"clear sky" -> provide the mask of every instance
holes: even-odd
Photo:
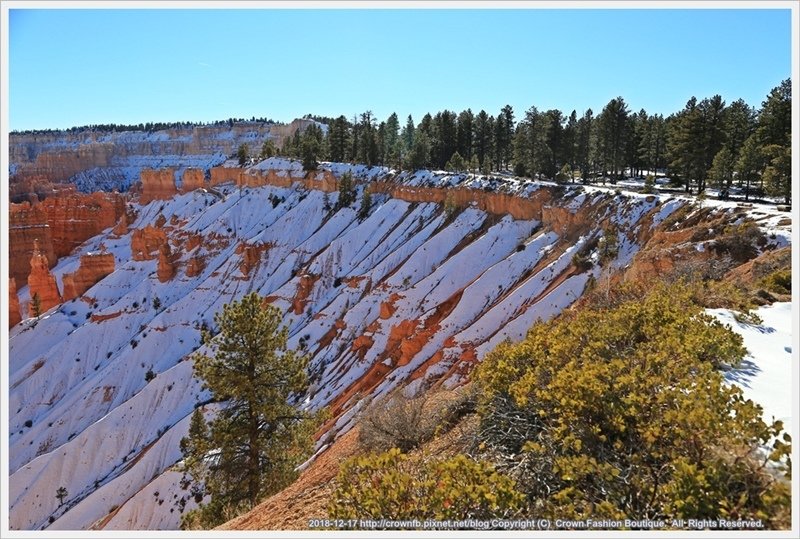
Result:
[[[719,92],[728,103],[740,97],[759,107],[769,90],[791,75],[791,13],[788,9],[576,10],[162,10],[11,10],[9,19],[10,130],[59,128],[96,123],[135,123],[151,121],[200,121],[257,116],[286,122],[307,113],[349,116],[370,109],[382,120],[395,110],[403,119],[410,113],[417,122],[425,112],[471,109],[496,114],[505,103],[513,105],[517,120],[527,108],[599,111],[612,97],[623,96],[631,109],[669,114],[682,108],[692,95],[703,98]]]

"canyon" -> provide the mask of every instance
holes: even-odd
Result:
[[[199,336],[225,304],[254,290],[283,312],[292,346],[310,355],[310,387],[305,406],[312,410],[328,407],[331,417],[316,435],[319,452],[350,432],[365,405],[393,391],[457,386],[465,382],[472,367],[502,340],[519,341],[536,321],[550,319],[577,302],[586,289],[626,279],[646,281],[683,263],[708,260],[714,239],[697,234],[709,222],[719,230],[748,217],[768,235],[759,255],[767,257],[788,247],[792,221],[773,208],[703,203],[672,195],[625,193],[599,187],[555,184],[518,178],[427,171],[399,172],[386,168],[328,162],[307,173],[298,161],[274,157],[244,167],[224,158],[195,166],[188,162],[140,165],[135,188],[87,194],[69,190],[37,200],[31,197],[11,207],[9,447],[10,526],[15,529],[175,529],[182,514],[196,503],[181,484],[179,440],[186,435],[191,412],[210,397],[193,375],[191,355],[209,350]],[[345,172],[354,176],[356,202],[368,188],[373,202],[363,212],[359,203],[338,207],[340,180]],[[611,259],[601,259],[597,241],[612,233],[619,248]],[[30,178],[49,162],[39,154],[16,169]],[[207,145],[175,142],[168,151],[209,151]],[[53,495],[54,484],[69,492],[62,505]],[[39,317],[30,312],[34,292],[41,303]],[[74,169],[64,163],[60,179]]]

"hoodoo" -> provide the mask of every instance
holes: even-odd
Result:
[[[57,285],[55,277],[51,274],[47,257],[40,251],[38,240],[34,240],[34,250],[30,262],[31,270],[28,278],[28,282],[31,299],[29,306],[29,311],[32,316],[37,316],[43,313],[62,302]]]

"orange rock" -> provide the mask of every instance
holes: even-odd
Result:
[[[243,242],[237,245],[235,253],[242,255],[242,260],[240,263],[239,268],[244,276],[248,276],[251,270],[259,264],[263,253],[269,249],[270,245],[262,243],[256,244],[250,244]]]
[[[21,317],[19,301],[16,286],[15,278],[9,278],[9,328],[14,326],[20,322],[22,318]]]
[[[296,294],[292,302],[292,307],[294,314],[299,315],[303,313],[308,299],[314,287],[315,282],[319,279],[319,276],[306,274],[299,279],[299,281]]]
[[[132,259],[136,261],[152,260],[155,256],[154,253],[161,250],[159,249],[167,243],[167,239],[165,230],[148,225],[141,229],[134,229],[131,235],[131,243]]]
[[[157,170],[151,169],[142,169],[140,176],[142,187],[142,194],[140,200],[140,204],[146,204],[154,200],[168,200],[178,193],[175,183],[175,169],[171,167],[166,168]]]
[[[193,234],[188,237],[185,248],[186,252],[194,250],[197,247],[202,244],[202,236],[198,234]]]
[[[210,180],[209,185],[214,186],[225,183],[238,183],[239,175],[243,169],[230,167],[212,167],[210,171]]]
[[[166,282],[172,279],[175,274],[175,268],[168,243],[164,243],[159,249],[159,255],[157,271],[157,275],[160,282]]]
[[[52,230],[48,224],[46,211],[41,204],[31,205],[28,201],[18,204],[9,204],[9,276],[18,281],[26,282],[31,269],[30,262],[34,249],[34,242],[38,242],[39,250],[48,259],[48,267],[53,267],[58,259],[53,248]]]
[[[47,222],[51,229],[55,254],[59,257],[68,255],[78,246],[88,239],[111,227],[115,226],[126,210],[124,198],[119,193],[109,193],[98,192],[87,195],[81,194],[74,194],[63,197],[51,197],[40,203],[48,215]]]
[[[64,274],[62,278],[64,301],[69,300],[80,296],[100,280],[114,271],[115,267],[114,254],[101,251],[100,253],[88,253],[81,256],[78,270],[72,273]]]
[[[188,168],[183,172],[181,192],[186,193],[204,187],[205,183],[205,178],[204,171],[200,169]]]
[[[198,256],[193,256],[188,262],[186,268],[186,277],[193,277],[198,275],[202,272],[205,267],[205,263],[204,259]]]
[[[31,316],[37,316],[43,313],[62,302],[56,282],[55,277],[50,273],[47,259],[45,255],[40,252],[38,241],[34,241],[34,251],[30,261],[31,271],[28,277],[28,281],[29,289],[32,300],[29,305],[29,309]],[[39,309],[37,314],[33,299],[37,295],[39,302]]]

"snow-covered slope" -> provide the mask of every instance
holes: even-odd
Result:
[[[763,322],[760,326],[740,322],[732,311],[725,309],[711,309],[707,311],[741,336],[749,353],[740,366],[727,372],[725,378],[741,387],[746,398],[751,399],[763,407],[763,418],[768,423],[774,420],[781,420],[786,431],[792,436],[792,386],[794,379],[792,349],[792,309],[790,301],[757,308],[755,312]]]
[[[193,506],[175,465],[180,458],[178,444],[193,409],[209,397],[192,376],[191,354],[200,348],[200,326],[209,325],[222,306],[254,290],[285,312],[292,347],[304,348],[311,356],[309,407],[331,406],[331,432],[341,433],[352,424],[355,412],[370,398],[405,384],[458,384],[472,366],[502,339],[520,340],[533,322],[555,316],[580,296],[588,282],[605,271],[599,264],[575,265],[576,253],[591,260],[598,236],[612,223],[619,233],[620,252],[613,266],[627,265],[656,225],[686,201],[559,187],[526,181],[427,172],[399,175],[381,167],[323,164],[323,169],[338,175],[350,169],[361,182],[356,201],[368,182],[392,182],[402,188],[396,198],[381,190],[373,192],[371,209],[359,218],[359,203],[337,209],[338,193],[305,188],[301,181],[290,186],[237,187],[229,184],[135,207],[138,216],[120,236],[110,229],[86,243],[52,269],[57,278],[76,269],[81,253],[104,248],[115,255],[116,269],[77,299],[50,310],[39,321],[26,320],[10,330],[10,525],[14,529],[176,528],[182,511]],[[459,205],[426,201],[415,195],[447,186],[483,195],[496,192],[509,197]],[[513,204],[539,196],[552,190],[548,204],[527,218],[512,218]],[[296,165],[273,158],[268,168],[292,176]],[[60,485],[68,490],[62,506],[54,493]],[[151,250],[134,261],[131,251]],[[26,287],[19,290],[23,305],[28,299]]]

